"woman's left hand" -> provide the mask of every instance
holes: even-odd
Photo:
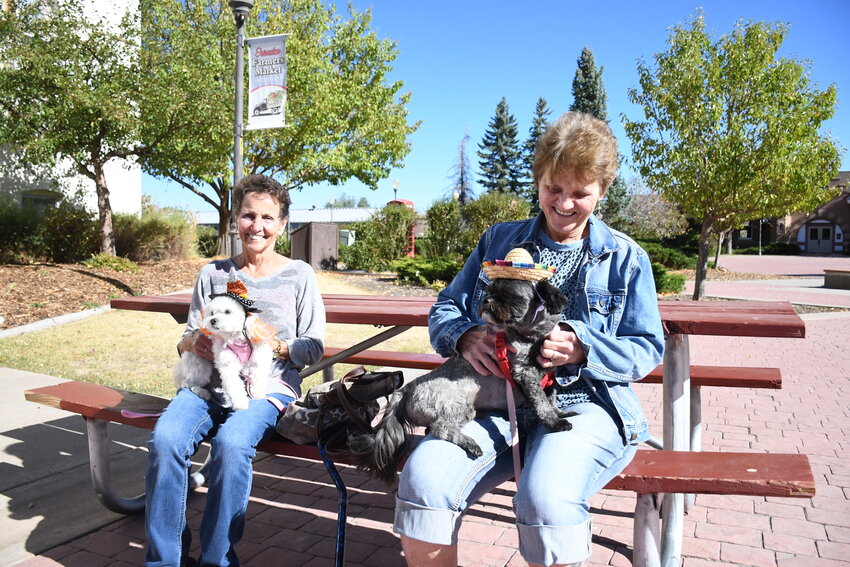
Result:
[[[586,355],[583,348],[580,343],[576,334],[567,325],[559,325],[546,337],[541,346],[540,353],[538,354],[537,361],[543,368],[550,368],[568,364],[578,364],[586,361]]]

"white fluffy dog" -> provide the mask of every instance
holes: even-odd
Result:
[[[250,338],[246,323],[256,310],[249,306],[253,301],[227,294],[211,295],[212,300],[204,308],[202,332],[211,338],[214,360],[208,360],[188,351],[183,353],[173,372],[174,380],[178,387],[186,387],[204,399],[211,399],[213,391],[222,395],[222,406],[238,410],[247,408],[249,403],[249,392],[252,398],[263,398],[266,394],[266,383],[271,373],[273,361],[273,351],[266,341],[253,343]],[[221,388],[209,388],[214,365],[221,378]]]

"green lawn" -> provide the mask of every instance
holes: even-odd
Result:
[[[116,310],[103,313],[82,320],[46,330],[0,339],[0,366],[7,367],[69,379],[83,380],[122,389],[171,397],[175,389],[171,376],[171,370],[177,361],[176,345],[183,330],[183,325],[177,324],[168,314]],[[328,325],[326,339],[327,346],[347,347],[382,330],[359,325]],[[380,345],[379,349],[415,352],[431,352],[426,328],[414,328]],[[319,282],[323,293],[363,293],[355,288],[323,278],[320,273]],[[321,372],[306,378],[303,389],[321,381]],[[336,365],[335,374],[338,378],[353,366],[347,365]]]

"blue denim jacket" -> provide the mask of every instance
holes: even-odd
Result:
[[[587,360],[579,365],[569,365],[558,369],[559,382],[564,385],[583,378],[601,401],[619,417],[624,440],[632,444],[644,441],[649,435],[646,417],[630,383],[641,379],[661,362],[664,345],[663,333],[650,261],[644,251],[629,237],[606,226],[603,222],[590,215],[588,246],[578,271],[585,300],[580,302],[580,314],[577,320],[563,320],[573,329],[584,349]],[[486,231],[458,275],[439,295],[429,315],[429,331],[432,345],[440,355],[449,356],[457,353],[456,344],[461,335],[472,327],[483,324],[478,314],[488,280],[481,268],[481,262],[504,258],[511,248],[525,247],[538,262],[535,236],[546,222],[542,214],[538,218],[497,224]]]

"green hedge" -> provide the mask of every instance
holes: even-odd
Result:
[[[188,212],[170,207],[160,207],[149,203],[145,203],[140,217],[130,214],[116,214],[113,221],[116,255],[138,262],[156,262],[173,259],[187,259],[195,254],[197,242],[195,222]]]
[[[681,293],[684,288],[685,282],[685,276],[681,274],[670,274],[664,266],[657,262],[652,262],[651,265],[657,293],[671,293],[676,294]]]
[[[354,223],[356,239],[352,245],[341,247],[339,260],[346,265],[347,269],[373,271],[380,271],[388,269],[392,262],[405,256],[410,246],[410,239],[416,218],[416,212],[398,204],[391,204],[376,212],[369,221]]]
[[[679,270],[680,269],[695,269],[697,260],[696,255],[683,252],[678,249],[665,246],[659,243],[646,241],[638,241],[639,245],[647,252],[651,262],[656,262],[667,268]]]
[[[97,222],[94,214],[86,210],[77,199],[65,199],[55,207],[42,208],[22,205],[10,198],[0,198],[0,263],[25,263],[42,262],[73,263],[78,262],[97,252],[99,245]]]
[[[439,290],[446,286],[462,268],[464,260],[456,256],[449,255],[437,258],[408,257],[392,262],[391,268],[402,282],[434,288]]]
[[[767,255],[799,255],[801,252],[798,245],[790,243],[777,242],[761,246],[761,253]],[[750,247],[746,248],[733,249],[733,254],[756,255],[760,252],[758,247]]]

